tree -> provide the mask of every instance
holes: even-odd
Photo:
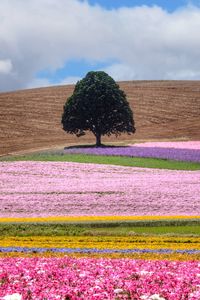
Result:
[[[69,97],[64,106],[64,111],[62,117],[62,121],[63,128],[67,133],[74,134],[78,137],[86,134],[85,131],[90,131],[96,136],[96,146],[101,146],[101,136],[114,134],[117,136],[122,133],[126,133],[130,134],[135,132],[133,114],[131,110],[125,94],[119,87],[118,85],[109,75],[102,71],[95,72],[91,71],[81,80],[76,83],[73,94]]]

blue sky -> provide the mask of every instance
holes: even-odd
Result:
[[[43,70],[37,73],[37,77],[40,78],[48,78],[50,82],[50,84],[54,84],[58,83],[63,80],[68,76],[73,78],[84,77],[86,73],[90,71],[91,70],[98,70],[103,69],[108,66],[111,62],[110,60],[107,62],[90,62],[83,59],[72,59],[65,63],[63,67],[58,69],[57,70],[53,72],[48,70],[48,69]]]
[[[200,80],[200,0],[148,0],[144,1],[134,0],[30,0],[23,1],[15,0],[0,0],[0,92],[12,90],[60,84],[68,84],[75,83],[92,70],[103,70],[116,80],[177,80]],[[14,18],[9,17],[13,11]]]
[[[111,9],[123,7],[127,7],[140,6],[144,5],[151,6],[156,5],[161,7],[165,9],[170,12],[175,10],[180,7],[187,5],[190,1],[190,3],[198,4],[199,1],[176,0],[148,0],[144,1],[138,0],[89,0],[88,2],[92,5],[98,4],[102,6],[107,9]]]

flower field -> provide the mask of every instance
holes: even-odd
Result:
[[[0,242],[1,246],[0,251],[5,252],[29,252],[33,251],[38,252],[46,252],[75,253],[128,253],[175,253],[200,254],[200,237],[177,237],[169,236],[171,237],[159,236],[132,236],[128,237],[102,236],[100,237],[88,236],[55,237],[44,236],[36,237],[32,236],[30,237],[1,237]]]
[[[76,154],[79,153],[96,155],[119,156],[142,157],[166,159],[182,161],[195,162],[200,162],[200,141],[192,142],[153,142],[137,144],[127,146],[123,147],[117,147],[89,148],[75,148],[65,149],[64,153],[72,153]]]
[[[200,204],[199,200],[200,190],[200,171],[186,171],[164,170],[137,168],[130,168],[119,166],[54,162],[35,162],[27,161],[25,162],[0,162],[0,217],[37,217],[60,216],[117,216],[164,215],[185,215],[196,216],[200,215]]]
[[[31,223],[35,222],[39,223],[48,222],[46,223],[57,222],[71,222],[69,223],[77,222],[81,223],[88,222],[92,223],[93,222],[125,222],[134,221],[143,222],[148,221],[148,222],[152,221],[156,221],[179,220],[187,220],[191,221],[192,220],[196,220],[200,219],[200,215],[196,215],[192,216],[188,215],[173,215],[175,216],[169,215],[165,216],[157,215],[131,216],[124,216],[126,215],[120,216],[114,215],[110,216],[91,215],[89,216],[59,216],[37,217],[1,217],[0,220],[0,224],[9,222],[13,223],[17,222],[24,223],[28,222]]]
[[[136,146],[141,147],[139,146],[148,147],[154,147],[165,148],[182,149],[199,150],[200,148],[200,141],[183,141],[165,142],[161,142],[155,141],[157,142],[153,142],[137,143],[133,145]]]
[[[95,300],[100,299],[166,299],[170,300],[181,299],[199,299],[200,295],[200,267],[198,262],[181,262],[159,261],[119,259],[98,259],[80,258],[76,259],[72,258],[33,258],[29,259],[25,258],[5,258],[0,261],[1,276],[0,295],[2,300],[8,294],[18,293],[25,299],[36,299],[40,300],[47,299],[51,300],[58,299],[91,299]]]
[[[200,300],[200,294],[200,171],[185,171],[131,167],[64,162],[15,161],[17,162],[0,162],[0,300],[117,300],[121,299],[134,300]],[[149,144],[135,145],[139,150],[156,148],[192,151],[183,154],[193,160],[198,156],[199,142],[187,144]],[[143,232],[137,231],[138,226],[143,227]],[[165,227],[165,231],[159,231],[161,226]],[[187,226],[189,231],[183,232]]]

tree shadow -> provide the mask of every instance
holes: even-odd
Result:
[[[88,145],[86,144],[82,145],[76,145],[64,147],[64,150],[74,149],[87,148],[126,148],[130,146],[120,145],[122,146],[118,145],[107,145],[103,144],[100,146],[96,146],[96,144],[91,144],[93,145],[89,144]]]

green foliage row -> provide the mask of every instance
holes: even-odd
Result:
[[[29,161],[27,160],[34,161],[53,161],[72,162],[85,163],[106,164],[117,165],[133,167],[154,168],[162,169],[181,170],[200,170],[200,163],[185,162],[160,159],[146,158],[140,158],[134,157],[136,158],[117,156],[98,156],[94,155],[76,154],[66,154],[60,153],[56,154],[48,153],[39,153],[30,155],[22,156],[18,156],[0,157],[0,161]]]
[[[102,222],[96,223],[92,222],[84,223],[76,223],[72,224],[68,223],[0,223],[0,236],[93,236],[97,235],[126,236],[138,234],[151,235],[161,235],[165,234],[172,235],[200,235],[200,220],[175,220],[171,221],[153,221],[123,222],[119,223],[115,222]]]

